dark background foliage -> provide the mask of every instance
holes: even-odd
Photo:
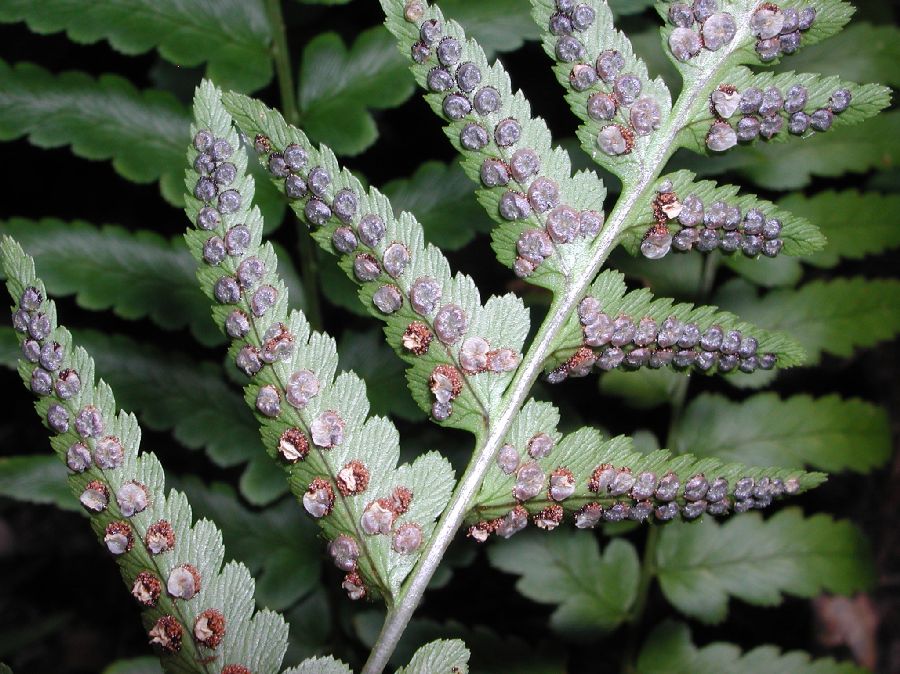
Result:
[[[52,505],[67,498],[56,473],[29,483],[2,481],[0,508],[0,657],[18,672],[95,672],[121,659],[148,655],[137,611],[79,513]],[[229,553],[271,576],[269,595],[293,624],[288,664],[315,652],[331,653],[357,665],[367,654],[365,640],[378,625],[377,606],[352,606],[337,592],[338,572],[317,563],[322,551],[291,500],[236,496],[244,466],[223,467],[178,442],[163,424],[145,424],[143,448],[157,452],[171,478],[223,526]],[[444,586],[429,593],[418,617],[449,625],[443,633],[463,632],[477,659],[498,652],[518,663],[505,671],[617,671],[628,628],[601,639],[573,643],[547,628],[552,606],[534,603],[515,591],[515,577],[496,571],[471,541],[458,540],[448,560],[456,567]],[[151,230],[168,238],[182,234],[184,213],[160,198],[157,183],[137,184],[123,179],[108,161],[85,161],[67,147],[37,148],[23,137],[3,144],[4,198],[1,217],[80,219],[94,224],[115,223],[130,231]],[[896,458],[869,474],[842,473],[798,502],[805,512],[825,512],[855,521],[871,539],[877,581],[860,602],[862,614],[843,613],[855,623],[870,615],[876,621],[864,636],[875,638],[880,671],[900,671],[900,465]],[[339,341],[347,367],[368,368],[386,385],[369,387],[376,409],[393,412],[407,453],[437,447],[461,467],[471,447],[466,435],[436,431],[408,401],[400,366],[382,346],[377,326],[345,307],[355,306],[355,297],[330,269],[333,260],[319,254],[324,327]],[[36,35],[22,23],[0,24],[0,57],[8,63],[35,62],[53,73],[74,69],[93,74],[118,73],[139,88],[167,88],[186,104],[203,69],[172,66],[152,51],[128,57],[103,42],[77,45],[62,33]],[[454,152],[418,92],[396,108],[372,111],[378,139],[363,153],[341,159],[375,186],[410,177],[425,161],[456,163]],[[860,653],[846,646],[831,647],[824,636],[835,621],[826,619],[821,604],[794,596],[775,609],[731,601],[729,621],[715,626],[692,625],[696,643],[727,639],[748,648],[765,643],[850,658]],[[846,359],[826,354],[819,365],[786,372],[773,387],[780,395],[837,393],[878,403],[889,412],[895,447],[900,396],[896,342],[885,342]],[[515,281],[494,259],[484,234],[490,226],[472,199],[426,230],[436,239],[450,236],[451,248],[445,251],[454,267],[475,277],[484,295],[513,289],[523,294],[538,319],[548,302],[543,292]],[[590,377],[552,389],[540,384],[536,396],[559,404],[569,427],[590,423],[620,434],[646,428],[664,441],[671,417],[667,405],[637,410],[618,397],[599,391],[596,378]],[[107,311],[88,311],[70,295],[58,299],[61,318],[75,330],[132,337],[189,368],[192,362],[221,362],[221,348],[201,346],[186,328],[162,330],[151,319],[127,320]],[[576,125],[533,32],[522,47],[500,55],[516,86],[521,87],[558,139],[573,137]],[[292,64],[300,63],[303,47],[324,30],[337,31],[349,45],[360,32],[383,21],[377,3],[360,0],[334,7],[283,1]],[[47,439],[13,369],[1,369],[0,386],[5,391],[0,436],[1,456],[47,454]],[[885,164],[871,171],[817,179],[802,190],[807,195],[848,187],[900,193],[900,172],[885,149]],[[891,277],[897,274],[898,254],[887,253],[841,263],[835,270],[806,269],[805,280],[843,276]],[[864,1],[854,21],[896,26],[899,12],[891,3]],[[676,614],[654,586],[637,635]],[[273,237],[296,259],[301,232],[289,215]],[[747,394],[720,380],[700,377],[691,386],[691,394],[711,390],[739,400]],[[274,548],[293,537],[297,555],[271,567],[255,544]],[[642,35],[658,21],[648,10],[620,18],[622,30]],[[281,105],[274,79],[254,95],[277,107]],[[242,540],[264,515],[270,525],[262,540]],[[412,79],[403,68],[393,81],[379,86],[410,86]],[[204,395],[187,395],[179,404],[201,407],[208,403]],[[235,489],[220,497],[206,485],[228,483]],[[729,173],[718,179],[748,185],[745,174]],[[750,187],[766,199],[779,200],[782,192]],[[657,279],[638,268],[633,279],[653,284]],[[171,395],[170,389],[154,392],[150,381],[144,395]],[[723,269],[716,283],[726,283],[735,273]],[[642,530],[624,534],[641,546]],[[491,633],[471,633],[474,626],[486,626]],[[882,216],[900,226],[896,212]],[[661,61],[647,54],[653,72]],[[637,48],[656,47],[645,39]]]

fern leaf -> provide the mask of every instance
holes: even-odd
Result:
[[[161,194],[170,203],[179,207],[184,204],[181,174],[183,163],[183,145],[189,134],[190,116],[188,110],[168,92],[157,90],[139,91],[125,79],[114,75],[104,75],[96,79],[75,70],[55,75],[37,65],[22,63],[11,66],[0,60],[0,140],[12,140],[26,135],[33,145],[46,148],[70,145],[77,156],[95,160],[111,160],[116,171],[126,179],[140,183],[159,181]],[[269,185],[263,184],[257,196],[259,205],[272,228],[280,223],[284,210],[283,202]],[[78,3],[70,3],[80,16],[85,13]],[[6,2],[0,10],[0,21],[11,4]],[[48,17],[47,6],[43,5],[39,11]]]
[[[337,33],[321,34],[312,39],[305,47],[301,64],[298,98],[301,112],[300,122],[308,135],[318,142],[327,143],[338,155],[357,155],[376,142],[378,132],[369,109],[383,109],[399,106],[411,96],[415,85],[407,76],[404,62],[393,46],[393,40],[383,27],[379,26],[362,32],[348,51]]]
[[[229,356],[251,378],[244,395],[260,421],[265,449],[288,470],[290,487],[309,514],[317,520],[332,543],[328,548],[339,567],[348,572],[343,585],[353,599],[381,594],[391,603],[434,527],[434,518],[443,510],[454,482],[448,462],[434,452],[421,455],[414,463],[397,467],[399,448],[397,431],[388,420],[377,417],[366,419],[369,409],[365,384],[353,373],[336,374],[338,359],[333,338],[312,332],[303,314],[287,311],[286,287],[276,273],[276,261],[271,245],[261,243],[262,219],[257,208],[250,209],[255,183],[246,173],[247,160],[231,117],[222,105],[221,92],[206,80],[198,89],[195,99],[194,143],[187,156],[192,167],[201,149],[215,162],[220,185],[190,169],[186,172],[188,218],[198,226],[186,233],[189,249],[202,264],[197,274],[202,288],[214,301],[213,318],[234,341]]]
[[[297,666],[285,670],[282,674],[353,674],[352,670],[344,663],[329,656],[324,657],[315,657],[305,660]]]
[[[740,148],[720,156],[710,156],[691,161],[679,154],[677,164],[687,166],[701,175],[716,175],[732,171],[763,188],[778,191],[798,190],[809,185],[815,177],[835,177],[850,173],[860,173],[872,170],[885,170],[897,165],[900,160],[900,111],[889,111],[878,116],[864,125],[840,129],[831,133],[819,134],[793,146],[788,153],[779,145],[760,143],[748,148]]]
[[[0,496],[37,504],[51,504],[61,509],[83,513],[83,508],[72,497],[71,490],[65,481],[68,476],[65,468],[56,457],[45,455],[23,455],[0,457]]]
[[[608,270],[600,274],[579,306],[577,314],[570,317],[557,338],[556,349],[548,365],[548,380],[555,384],[571,376],[586,376],[594,366],[601,370],[673,367],[682,370],[711,371],[714,367],[718,373],[745,372],[793,367],[803,362],[805,355],[800,345],[784,333],[761,330],[716,307],[674,303],[669,299],[655,299],[646,288],[627,293],[623,276],[615,271]]]
[[[508,75],[497,61],[491,67],[481,46],[467,37],[458,23],[446,19],[436,6],[422,7],[423,13],[406,15],[402,0],[382,0],[388,29],[395,35],[404,53],[411,54],[413,73],[418,84],[430,92],[424,97],[434,111],[449,123],[445,130],[455,148],[462,154],[464,171],[480,187],[476,192],[479,201],[498,224],[491,237],[499,260],[528,281],[558,292],[587,260],[586,251],[604,224],[603,203],[607,190],[593,173],[579,172],[573,175],[570,158],[564,150],[552,147],[550,133],[544,121],[531,115],[530,105],[521,92],[513,92]],[[457,63],[466,66],[452,75],[451,71]],[[423,34],[433,45],[422,43]]]
[[[699,100],[691,116],[691,121],[683,127],[678,139],[679,145],[698,152],[722,152],[740,143],[769,142],[784,142],[798,138],[806,140],[823,133],[858,124],[878,114],[890,105],[890,89],[880,85],[851,83],[834,76],[805,73],[755,73],[744,67],[736,67],[722,74],[719,84],[708,99]]]
[[[805,519],[799,508],[788,508],[765,520],[757,513],[719,524],[711,520],[691,527],[675,525],[664,530],[656,550],[655,563],[662,590],[668,600],[680,611],[703,622],[718,623],[726,618],[729,597],[733,596],[755,605],[772,606],[780,604],[785,594],[812,598],[824,591],[849,595],[874,583],[874,570],[867,542],[861,531],[848,521],[835,521],[823,513]]]
[[[845,357],[851,356],[856,348],[872,346],[880,342],[894,338],[900,331],[900,316],[895,310],[900,300],[900,282],[893,279],[868,279],[856,277],[811,282],[795,290],[775,290],[759,298],[755,289],[744,283],[735,281],[723,286],[717,298],[722,305],[771,330],[783,330],[794,336],[808,355],[807,366],[818,362],[823,352]]]
[[[472,277],[450,274],[450,264],[438,248],[424,243],[423,229],[411,214],[403,212],[396,218],[389,200],[375,188],[365,189],[347,169],[342,169],[328,147],[313,148],[303,133],[287,124],[279,113],[246,96],[229,93],[223,97],[226,106],[246,134],[260,138],[268,166],[280,173],[286,147],[305,154],[305,165],[286,177],[276,179],[281,189],[296,190],[319,190],[318,195],[305,202],[292,198],[291,208],[314,229],[312,236],[326,251],[342,253],[339,263],[348,276],[361,285],[359,297],[371,314],[386,322],[388,342],[410,366],[407,377],[412,395],[421,408],[446,425],[480,433],[496,409],[520,359],[530,317],[521,300],[511,294],[490,298],[483,304]],[[325,188],[314,186],[325,175]]]
[[[204,345],[220,344],[223,338],[209,324],[206,312],[207,301],[193,283],[195,264],[181,241],[165,239],[154,232],[144,231],[133,233],[117,226],[96,227],[83,221],[66,222],[49,218],[36,221],[23,218],[14,218],[0,224],[0,232],[15,237],[35,259],[39,266],[47,269],[46,282],[50,291],[57,296],[75,294],[78,305],[94,310],[113,308],[118,315],[133,320],[148,317],[162,327],[172,330],[189,326],[193,335]]]
[[[477,233],[489,233],[494,225],[480,206],[472,198],[470,185],[466,176],[458,165],[431,161],[425,161],[409,178],[392,180],[381,188],[393,205],[395,214],[405,211],[415,214],[423,228],[426,241],[445,251],[456,251],[472,241]]]
[[[605,1],[591,0],[567,14],[558,11],[554,0],[532,0],[534,21],[541,27],[544,49],[554,62],[553,71],[566,92],[566,99],[575,115],[581,120],[577,135],[585,152],[601,166],[619,177],[627,184],[637,182],[651,154],[658,151],[664,130],[660,130],[671,114],[672,104],[670,92],[661,78],[650,79],[645,62],[636,55],[628,38],[614,28],[612,11]]]
[[[794,55],[782,65],[789,65],[793,70],[802,71],[816,68],[854,81],[876,81],[896,87],[900,84],[900,74],[894,66],[900,58],[900,29],[895,25],[875,25],[864,22],[855,22],[824,43],[802,51]]]
[[[699,456],[713,456],[726,460],[737,460],[754,465],[797,467],[808,465],[831,472],[846,470],[867,472],[884,464],[890,458],[891,446],[887,415],[882,408],[857,399],[843,400],[835,395],[815,399],[809,396],[800,395],[781,400],[775,393],[765,393],[734,403],[722,397],[707,394],[696,397],[687,407],[675,431],[674,448],[678,451],[689,451]]]
[[[490,468],[466,519],[473,523],[468,534],[481,543],[493,532],[506,538],[527,526],[529,515],[536,526],[549,530],[558,527],[566,512],[573,513],[576,528],[592,528],[601,523],[627,520],[644,521],[655,514],[657,520],[668,521],[681,515],[686,519],[694,519],[706,512],[717,515],[768,507],[776,497],[798,493],[819,485],[826,477],[820,473],[805,473],[798,469],[753,467],[724,463],[716,458],[696,458],[688,454],[675,456],[663,449],[645,455],[637,451],[627,436],[605,438],[596,429],[582,428],[565,436],[558,432],[559,413],[551,404],[529,401],[517,415],[494,464]]]
[[[456,639],[434,641],[423,646],[416,651],[408,665],[397,670],[396,674],[468,674],[468,668],[469,652],[462,641]]]
[[[643,674],[717,674],[724,671],[734,674],[752,674],[759,671],[786,672],[794,674],[866,674],[867,670],[846,662],[839,662],[829,658],[812,659],[807,653],[799,651],[782,652],[777,647],[766,645],[744,652],[735,644],[717,641],[699,649],[692,643],[690,631],[686,625],[672,621],[667,621],[658,626],[648,637],[643,646],[635,668]]]
[[[88,6],[78,0],[55,0],[37,5],[26,0],[9,0],[0,9],[0,22],[25,21],[32,31],[43,34],[65,31],[70,39],[78,43],[91,43],[107,39],[112,47],[125,54],[140,54],[155,48],[163,58],[177,65],[195,66],[207,61],[207,75],[229,86],[251,91],[267,84],[272,76],[271,52],[272,30],[263,2],[259,0],[223,0],[214,4],[182,3],[175,0],[130,0],[92,3]]]
[[[280,615],[267,610],[253,614],[254,581],[245,566],[234,562],[222,566],[224,554],[220,531],[207,519],[192,524],[191,510],[185,495],[172,491],[165,496],[163,469],[154,454],[138,453],[141,432],[133,415],[117,411],[111,388],[101,380],[95,386],[93,361],[84,349],[74,346],[69,332],[57,324],[55,303],[45,299],[45,286],[35,275],[33,260],[8,236],[0,244],[9,293],[14,299],[13,318],[24,351],[18,369],[26,385],[40,397],[34,407],[52,433],[51,446],[72,472],[69,477],[70,488],[90,514],[92,527],[115,558],[134,597],[146,608],[143,619],[151,643],[158,646],[167,671],[206,672],[210,663],[241,663],[255,671],[276,671],[287,646],[287,627]]]
[[[716,249],[727,255],[743,252],[744,256],[755,258],[761,254],[767,257],[808,255],[825,247],[825,238],[815,225],[751,194],[739,195],[737,186],[719,185],[710,181],[695,181],[696,176],[688,171],[677,171],[659,180],[654,191],[636,205],[630,226],[623,236],[622,244],[633,255],[639,250],[650,259],[662,257],[671,249],[680,252],[695,250],[708,253]]]
[[[848,190],[820,192],[810,197],[797,193],[779,199],[778,206],[816,222],[818,227],[828,239],[828,246],[803,261],[807,264],[822,268],[834,268],[842,258],[856,260],[900,247],[900,228],[886,214],[900,212],[900,195]]]
[[[549,539],[536,534],[520,536],[506,543],[488,548],[488,557],[492,566],[502,571],[520,576],[515,586],[519,593],[536,602],[558,606],[550,617],[550,624],[554,631],[570,639],[589,641],[613,630],[626,619],[637,596],[640,560],[633,544],[621,539],[612,540],[601,555],[596,539],[570,531],[560,531]]]

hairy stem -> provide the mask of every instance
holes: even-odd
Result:
[[[266,0],[266,10],[273,30],[272,56],[274,61],[280,96],[281,109],[288,122],[295,125],[299,124],[300,114],[296,101],[290,55],[285,24],[279,0]],[[318,290],[319,272],[314,243],[307,227],[298,221],[298,246],[300,257],[300,272],[303,283],[304,299],[304,312],[313,330],[321,330],[323,326],[320,296]]]
[[[718,58],[704,75],[687,83],[666,121],[658,132],[659,141],[643,162],[638,181],[626,186],[594,245],[590,261],[580,273],[569,276],[569,282],[563,293],[556,295],[548,313],[502,401],[502,414],[489,420],[488,433],[483,437],[439,521],[433,536],[407,581],[393,610],[389,611],[378,639],[363,670],[363,674],[380,674],[386,666],[450,543],[463,522],[469,508],[515,417],[526,400],[562,328],[616,244],[632,215],[634,207],[659,176],[676,147],[676,137],[689,121],[698,100],[708,94],[715,76],[727,62],[734,50],[744,43],[749,33],[747,17],[739,17],[739,29],[729,48],[716,52]]]

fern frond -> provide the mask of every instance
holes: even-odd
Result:
[[[468,513],[469,535],[482,542],[493,532],[506,538],[527,526],[529,519],[539,528],[553,530],[569,512],[578,528],[592,528],[603,522],[687,519],[695,519],[706,513],[719,516],[770,506],[775,499],[798,494],[822,484],[826,475],[789,468],[752,467],[713,458],[696,458],[689,454],[674,455],[664,449],[645,454],[637,451],[629,437],[606,438],[596,429],[583,428],[564,436],[557,430],[559,411],[548,403],[528,401],[513,422],[500,451]]]
[[[406,374],[415,401],[438,422],[480,434],[494,414],[520,360],[530,321],[522,301],[511,294],[490,298],[483,304],[474,279],[462,274],[451,275],[449,262],[437,247],[425,244],[422,227],[411,214],[403,212],[396,217],[388,199],[374,187],[366,190],[347,169],[341,167],[328,147],[314,148],[302,132],[286,123],[281,114],[248,97],[228,92],[223,98],[226,107],[246,134],[257,138],[262,158],[299,217],[310,225],[314,239],[326,250],[340,255],[339,265],[360,287],[360,300],[371,314],[385,322],[388,342],[411,367]],[[285,154],[303,152],[304,165],[290,171],[283,168]],[[306,202],[299,199],[308,192],[313,193]]]
[[[745,373],[798,366],[806,359],[803,348],[787,334],[763,330],[743,321],[736,316],[710,305],[700,306],[684,303],[676,304],[669,298],[655,298],[648,289],[627,292],[623,275],[609,269],[599,275],[574,314],[570,316],[558,336],[555,349],[547,365],[549,382],[557,383],[571,376],[586,376],[595,366],[600,370],[674,367],[678,369],[725,373],[740,371]]]
[[[186,233],[189,249],[201,263],[197,276],[205,293],[214,300],[213,318],[233,341],[229,356],[252,379],[245,389],[245,400],[257,413],[266,450],[288,470],[291,489],[309,514],[318,520],[330,542],[329,550],[338,567],[347,572],[343,585],[353,599],[378,594],[393,602],[404,578],[412,568],[450,494],[454,478],[448,462],[435,452],[422,455],[411,465],[398,466],[399,440],[397,431],[386,418],[367,418],[369,407],[364,383],[352,373],[336,374],[338,359],[333,338],[312,332],[302,312],[287,312],[287,290],[276,272],[276,260],[270,244],[261,244],[262,217],[251,205],[255,182],[246,172],[248,159],[232,120],[222,104],[220,91],[204,80],[196,94],[194,140],[187,157],[193,168],[186,171],[187,215],[197,226]]]
[[[567,13],[559,11],[554,0],[532,0],[534,20],[541,28],[544,49],[554,62],[553,69],[559,82],[566,89],[566,99],[575,115],[582,121],[577,134],[584,150],[599,164],[628,183],[637,180],[650,153],[657,151],[659,129],[670,115],[672,108],[671,94],[661,78],[650,79],[646,65],[635,53],[628,38],[614,28],[612,11],[604,0],[590,0]],[[579,21],[580,14],[585,14],[591,21]]]
[[[568,152],[552,145],[552,137],[543,119],[531,116],[530,105],[520,90],[514,93],[508,76],[499,61],[490,66],[483,50],[455,21],[445,19],[439,8],[421,2],[406,3],[401,0],[381,0],[388,29],[395,35],[403,52],[412,60],[411,68],[418,84],[430,92],[424,97],[435,112],[448,122],[445,131],[454,147],[461,153],[463,170],[479,187],[476,192],[479,201],[499,226],[492,231],[493,247],[499,260],[529,282],[560,292],[586,258],[585,254],[604,224],[603,203],[607,191],[595,174],[581,171],[573,174]]]
[[[14,301],[13,320],[23,350],[18,369],[26,385],[39,396],[35,409],[52,434],[51,447],[70,469],[69,486],[90,515],[92,528],[116,560],[127,586],[144,611],[142,617],[151,644],[158,647],[165,671],[206,673],[236,662],[258,672],[277,672],[287,645],[287,626],[279,614],[266,610],[254,613],[254,580],[245,566],[231,561],[223,566],[224,550],[221,533],[209,519],[192,524],[191,508],[184,494],[172,490],[165,496],[163,470],[154,453],[138,453],[141,433],[134,415],[117,410],[111,388],[104,381],[94,382],[94,362],[83,348],[74,346],[69,331],[57,324],[55,303],[47,299],[44,283],[36,277],[33,260],[8,236],[0,244],[8,289]]]
[[[628,227],[623,234],[621,244],[632,254],[640,253],[651,259],[659,259],[672,250],[679,252],[696,251],[706,253],[718,250],[727,255],[740,253],[754,260],[761,254],[767,257],[809,255],[826,247],[826,239],[814,224],[779,208],[770,202],[751,194],[739,194],[738,187],[731,185],[719,185],[711,181],[696,181],[696,176],[688,171],[678,171],[658,179],[654,189],[636,204]]]

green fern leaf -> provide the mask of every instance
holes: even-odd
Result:
[[[859,277],[810,282],[796,290],[775,290],[760,298],[753,288],[741,282],[732,282],[723,286],[716,299],[719,303],[767,329],[782,330],[794,336],[808,354],[807,366],[818,363],[822,352],[844,357],[852,356],[855,348],[872,346],[884,340],[892,339],[900,330],[900,315],[894,310],[900,302],[900,282],[890,279],[866,279]]]
[[[367,191],[347,169],[342,169],[328,147],[313,148],[303,133],[287,124],[279,113],[248,97],[230,93],[223,96],[224,103],[246,134],[266,139],[269,151],[261,157],[277,167],[284,148],[293,145],[305,152],[309,160],[300,174],[276,179],[280,188],[299,179],[305,187],[312,176],[326,174],[330,180],[325,192],[305,203],[293,198],[290,207],[314,228],[313,237],[326,251],[343,252],[338,263],[347,275],[362,286],[358,295],[370,313],[387,323],[386,333],[390,344],[411,367],[406,373],[411,392],[418,405],[443,424],[480,433],[496,409],[519,361],[529,324],[529,315],[520,299],[511,294],[490,298],[483,304],[473,279],[458,274],[451,277],[449,263],[438,248],[424,243],[423,229],[411,214],[403,212],[397,218],[388,199],[373,187]],[[440,376],[453,381],[449,411],[440,397]],[[355,206],[342,220],[332,212],[338,196]],[[378,238],[373,238],[368,228],[377,223]],[[323,209],[321,218],[315,213],[309,218],[313,208]],[[434,294],[429,300],[422,289]]]
[[[716,245],[702,250],[720,250],[723,254],[740,253],[740,243],[747,241],[741,236],[737,237],[737,249],[725,250],[724,241],[728,231],[743,233],[750,228],[746,217],[751,210],[758,211],[768,220],[776,219],[780,228],[770,236],[766,234],[764,239],[782,241],[783,247],[766,253],[773,256],[782,254],[792,256],[809,255],[824,248],[827,241],[815,225],[803,218],[782,210],[771,203],[751,194],[739,194],[738,187],[731,185],[719,185],[710,181],[695,181],[696,176],[688,171],[679,171],[662,177],[651,194],[641,200],[634,209],[630,225],[623,237],[623,246],[632,254],[636,254],[652,228],[662,226],[671,235],[676,235],[686,227],[689,234],[698,232],[697,225],[703,225],[704,214],[709,222],[707,229],[716,230]],[[683,208],[688,199],[695,204],[697,199],[703,207],[699,210]],[[756,231],[761,241],[754,256],[758,257],[764,234],[763,226],[761,222]],[[695,237],[686,245],[689,250],[701,249]],[[715,212],[714,204],[725,206],[718,214],[718,220],[710,220]],[[684,249],[675,245],[676,250]],[[748,255],[754,254],[748,249]]]
[[[119,2],[96,2],[87,6],[77,0],[51,0],[37,4],[24,0],[9,0],[0,9],[0,22],[25,21],[32,31],[43,34],[65,31],[70,39],[78,43],[91,43],[107,39],[112,47],[125,54],[140,54],[155,48],[162,57],[177,65],[192,66],[208,62],[207,75],[229,86],[251,91],[267,84],[272,76],[271,52],[272,29],[262,0],[221,0],[212,5],[201,3],[182,3],[175,0],[126,0]]]
[[[423,16],[405,20],[404,3],[397,0],[382,0],[387,26],[407,55],[420,39],[420,25],[434,20],[440,28],[433,47],[421,52],[421,63],[412,58],[411,68],[418,84],[430,92],[424,97],[435,112],[448,122],[445,131],[454,147],[463,155],[462,169],[479,187],[475,194],[492,219],[500,225],[492,231],[493,247],[500,261],[530,282],[559,292],[588,260],[587,250],[603,225],[603,202],[607,191],[595,174],[587,172],[572,173],[571,161],[566,151],[553,147],[549,130],[542,118],[532,117],[530,106],[521,91],[513,93],[509,77],[499,62],[489,65],[484,51],[455,21],[446,20],[438,7],[425,7]],[[466,95],[449,92],[457,84],[448,71],[441,68],[436,54],[439,39],[452,39],[453,62],[473,64],[467,67],[471,80],[464,83]],[[535,175],[546,179],[538,184]]]
[[[765,645],[744,652],[735,644],[717,641],[699,649],[692,643],[690,631],[686,625],[672,621],[667,621],[658,626],[646,639],[635,667],[642,674],[718,674],[726,670],[730,674],[753,674],[760,671],[787,672],[794,674],[864,674],[868,671],[847,662],[838,662],[830,658],[812,659],[806,652],[796,651],[782,653],[777,647]]]
[[[737,149],[723,156],[709,157],[687,160],[679,156],[675,164],[689,168],[704,176],[718,175],[731,170],[762,188],[779,191],[794,191],[808,186],[815,177],[837,177],[845,174],[888,169],[900,163],[900,111],[888,111],[860,126],[840,129],[831,133],[820,134],[794,146],[787,153],[780,145],[757,144],[753,147]]]
[[[874,580],[874,571],[865,536],[848,521],[835,521],[823,514],[805,518],[799,508],[787,508],[765,520],[758,514],[735,518],[721,525],[711,520],[692,526],[670,526],[663,531],[656,552],[655,563],[663,594],[678,610],[703,622],[718,623],[726,618],[730,595],[755,605],[772,606],[782,603],[784,594],[806,597],[816,596],[823,591],[848,594],[870,587]]]
[[[300,73],[299,102],[301,113],[300,121],[306,133],[316,141],[326,143],[339,155],[356,155],[370,147],[377,140],[378,131],[369,109],[384,109],[399,106],[411,96],[415,85],[406,74],[405,63],[394,47],[392,38],[382,26],[361,32],[349,51],[336,33],[321,34],[312,39],[304,49]]]
[[[879,407],[857,399],[843,400],[835,395],[814,399],[808,396],[796,396],[781,400],[774,392],[754,396],[737,403],[715,395],[702,395],[691,401],[676,429],[674,447],[678,452],[689,451],[699,456],[712,456],[731,461],[739,460],[752,465],[796,467],[807,465],[830,472],[846,470],[868,472],[884,464],[891,455],[891,444],[887,414]]]
[[[554,530],[568,513],[573,513],[576,528],[592,528],[602,523],[627,520],[644,521],[654,515],[663,522],[681,515],[691,520],[708,511],[720,515],[767,507],[775,497],[812,489],[826,479],[821,473],[805,473],[798,469],[749,467],[739,464],[725,464],[717,458],[696,458],[687,454],[675,456],[664,449],[645,454],[636,450],[631,440],[623,436],[608,438],[593,428],[582,428],[565,436],[558,432],[559,411],[548,403],[529,401],[515,418],[502,447],[467,515],[470,536],[481,543],[494,533],[506,539],[526,527],[530,518],[539,529]],[[718,483],[709,493],[711,483]]]
[[[548,538],[538,535],[524,535],[489,548],[488,554],[491,565],[502,571],[520,576],[515,587],[520,594],[539,603],[558,605],[550,619],[550,626],[558,633],[569,639],[589,641],[613,630],[626,619],[637,595],[640,561],[633,544],[621,539],[612,540],[601,555],[597,540],[570,530],[563,530]]]
[[[583,149],[598,164],[621,178],[625,184],[638,182],[644,164],[657,149],[659,130],[672,111],[671,94],[661,78],[650,79],[645,62],[636,55],[628,38],[614,28],[612,11],[605,1],[592,0],[586,4],[596,16],[589,26],[570,35],[555,35],[552,28],[552,18],[557,12],[554,0],[532,0],[534,21],[541,27],[544,50],[554,62],[553,69],[559,82],[566,89],[566,99],[574,113],[581,121],[577,134]]]
[[[114,169],[126,179],[140,183],[159,181],[162,195],[171,204],[180,206],[184,204],[181,174],[183,167],[183,147],[189,133],[190,118],[188,110],[168,92],[155,90],[139,91],[125,79],[114,75],[104,75],[97,79],[75,70],[55,75],[36,65],[23,63],[11,66],[0,60],[0,140],[10,140],[25,136],[37,147],[53,147],[71,145],[75,155],[94,160],[111,159]],[[257,196],[260,206],[272,229],[279,224],[284,212],[283,202],[269,185],[263,184]],[[79,15],[85,14],[80,5],[61,0]],[[9,2],[0,8],[0,21],[4,11],[13,9]]]
[[[186,170],[187,216],[199,226],[186,232],[189,250],[202,263],[197,275],[204,292],[214,300],[213,319],[234,340],[229,356],[252,379],[245,389],[245,400],[256,411],[266,449],[288,472],[291,489],[330,540],[341,539],[330,549],[337,564],[347,572],[343,585],[353,599],[379,595],[392,602],[433,530],[434,520],[447,504],[453,482],[450,464],[436,453],[423,454],[411,465],[396,466],[399,456],[398,433],[388,420],[378,417],[367,419],[369,408],[365,385],[353,372],[336,374],[338,359],[333,338],[312,332],[303,314],[287,311],[287,290],[276,272],[276,260],[271,245],[261,243],[262,219],[257,208],[250,208],[254,192],[254,180],[246,174],[248,159],[217,88],[204,80],[195,96],[194,144],[218,154],[217,166],[233,165],[233,173],[221,188],[192,169]],[[187,155],[192,167],[199,152],[193,145]],[[336,164],[333,155],[328,152],[329,168]],[[217,193],[203,193],[204,187]]]
[[[571,316],[557,338],[555,350],[547,366],[549,382],[557,383],[571,376],[586,376],[595,365],[599,370],[675,367],[681,370],[711,371],[714,366],[719,373],[745,372],[798,366],[806,357],[800,345],[784,333],[765,331],[713,306],[694,306],[690,304],[674,304],[672,299],[656,299],[645,289],[627,292],[622,274],[607,269],[599,275],[576,313]],[[620,345],[628,346],[637,343],[637,348],[626,353]],[[643,321],[644,332],[639,335]]]
[[[192,524],[192,512],[184,495],[174,491],[164,496],[164,474],[155,454],[139,453],[140,429],[134,416],[118,410],[110,387],[101,380],[95,386],[93,361],[81,347],[74,347],[69,331],[57,326],[55,303],[45,299],[45,286],[35,275],[33,260],[8,236],[0,244],[9,293],[14,298],[13,316],[24,350],[18,369],[25,383],[40,397],[34,407],[53,434],[50,446],[72,471],[68,479],[70,488],[90,514],[92,528],[115,558],[134,597],[147,608],[142,617],[152,643],[159,645],[164,666],[168,671],[205,672],[209,664],[199,664],[208,658],[217,663],[242,663],[258,671],[273,671],[279,666],[287,644],[287,627],[280,615],[266,610],[253,614],[254,581],[246,567],[233,561],[222,567],[224,552],[221,532],[207,519]],[[33,361],[37,349],[40,365]]]
[[[461,640],[439,640],[425,645],[418,649],[407,666],[397,670],[396,674],[468,674],[469,651]]]

